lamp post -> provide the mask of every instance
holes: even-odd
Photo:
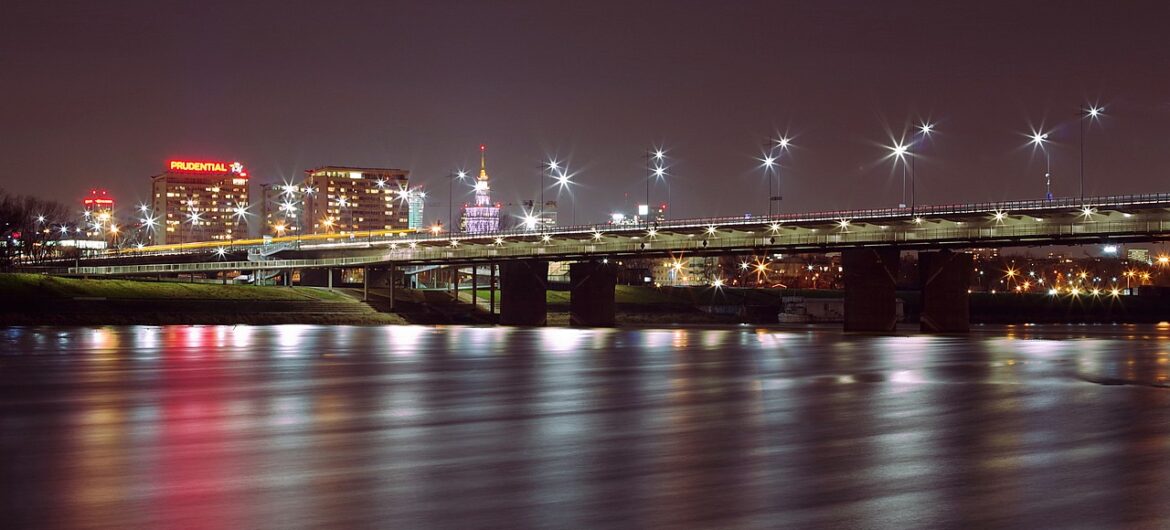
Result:
[[[538,219],[542,234],[546,228],[547,222],[545,208],[545,185],[544,176],[543,174],[540,184],[540,215]],[[545,166],[548,178],[553,178],[553,172],[560,170],[560,163],[555,159],[551,159]]]
[[[1085,196],[1084,183],[1084,167],[1085,123],[1088,120],[1098,120],[1102,115],[1104,108],[1093,105],[1081,107],[1079,115],[1079,125],[1080,133],[1079,137],[1080,151],[1079,159],[1080,187],[1080,197],[1083,204]]]
[[[1046,164],[1045,181],[1046,199],[1050,201],[1054,198],[1051,189],[1051,155],[1047,147],[1049,134],[1041,131],[1033,131],[1029,137],[1034,149],[1037,147],[1041,149],[1045,156]]]
[[[911,155],[910,164],[911,162],[910,177],[910,203],[911,213],[915,212],[916,204],[916,161],[917,157]],[[929,122],[922,122],[917,127],[922,141],[929,139],[934,128],[934,124]]]
[[[234,247],[234,243],[235,233],[238,228],[241,221],[243,221],[247,226],[248,204],[237,202],[232,212],[234,221],[232,234],[229,241],[229,247]]]
[[[646,167],[647,171],[646,184],[646,196],[645,203],[647,210],[647,215],[646,223],[649,224],[651,215],[650,212],[651,205],[650,198],[650,189],[652,180],[656,178],[663,178],[665,174],[665,166],[663,165],[665,158],[665,152],[663,148],[658,147],[654,147],[653,150],[646,150]]]
[[[893,144],[885,147],[891,152],[886,156],[893,159],[895,170],[900,162],[902,165],[902,201],[899,205],[899,208],[906,208],[907,176],[907,158],[910,154],[909,149],[909,145],[903,140],[893,141]]]
[[[448,233],[449,239],[452,235],[453,231],[453,184],[456,178],[462,181],[467,177],[467,173],[462,170],[456,172],[448,175],[449,183],[449,216]]]
[[[784,153],[789,151],[791,144],[790,138],[783,136],[769,139],[765,146],[766,153],[762,160],[769,186],[768,201],[768,213],[770,217],[779,212],[778,203],[782,201],[780,167],[780,161]],[[779,147],[779,153],[775,152]]]
[[[568,165],[566,161],[563,167],[554,178],[558,187],[557,192],[557,198],[559,201],[562,191],[568,190],[571,184],[571,176],[568,170]],[[575,203],[573,206],[573,215],[571,224],[575,225]],[[570,191],[570,200],[572,199],[571,190]]]

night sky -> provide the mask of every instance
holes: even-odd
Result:
[[[918,162],[919,204],[1038,198],[1043,194],[1043,158],[1024,147],[1029,126],[1052,128],[1056,195],[1077,194],[1078,108],[1085,103],[1104,103],[1107,117],[1086,136],[1087,193],[1170,192],[1170,8],[1163,2],[913,2],[831,1],[787,2],[275,2],[8,2],[0,14],[0,160],[0,187],[78,204],[90,186],[108,187],[126,208],[148,197],[150,178],[171,158],[240,160],[259,183],[302,176],[306,168],[329,164],[405,168],[432,191],[428,218],[446,217],[447,173],[460,167],[476,170],[478,145],[486,142],[496,201],[512,202],[538,194],[540,160],[550,156],[571,160],[579,222],[600,221],[610,211],[641,200],[644,193],[644,150],[658,142],[668,149],[674,216],[727,215],[766,211],[766,183],[756,161],[766,136],[787,130],[798,147],[784,160],[784,212],[897,205],[902,173],[893,173],[882,146],[919,118],[937,121],[938,132]],[[571,207],[563,207],[562,223],[572,219]],[[656,189],[653,202],[665,200],[665,189]]]

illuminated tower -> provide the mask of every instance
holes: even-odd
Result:
[[[473,206],[469,205],[464,205],[461,222],[462,232],[474,234],[498,231],[500,219],[500,205],[491,203],[489,182],[490,178],[486,170],[486,146],[481,144],[481,169],[475,184],[475,201]]]

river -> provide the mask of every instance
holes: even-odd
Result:
[[[1017,526],[1034,527],[1170,527],[1170,325],[978,326],[967,336],[845,334],[834,327],[637,329],[445,327],[216,326],[0,328],[0,518],[6,528],[289,528],[308,527],[473,528],[701,527],[705,528]]]

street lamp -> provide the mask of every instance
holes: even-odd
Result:
[[[1046,166],[1045,178],[1046,200],[1053,200],[1053,195],[1051,189],[1051,155],[1047,147],[1049,140],[1049,134],[1042,131],[1033,130],[1028,136],[1029,142],[1033,147],[1033,152],[1037,147],[1045,154]]]
[[[912,156],[910,161],[911,165],[910,172],[910,201],[911,212],[915,211],[916,203],[916,161],[917,157]],[[923,142],[929,139],[935,127],[933,123],[927,122],[922,122],[917,126],[918,134]]]
[[[449,238],[453,232],[453,184],[456,179],[463,181],[467,178],[467,173],[462,170],[456,171],[458,172],[448,174],[449,184],[449,214],[448,233]],[[438,232],[433,232],[437,235]]]
[[[546,187],[542,176],[540,188],[540,213],[539,220],[542,233],[543,232],[547,223],[545,208],[545,199],[544,192]],[[554,178],[554,172],[559,173],[561,172],[560,163],[554,158],[549,161],[545,166],[547,169],[547,176],[550,178]]]
[[[342,223],[342,229],[340,233],[343,235],[345,234],[345,228],[349,227],[352,231],[352,210],[349,209],[350,203],[348,199],[343,196],[338,199],[338,214]],[[350,221],[345,221],[344,213],[350,213]]]
[[[780,176],[780,160],[785,153],[789,151],[791,144],[791,139],[786,136],[769,139],[765,146],[766,154],[760,159],[769,183],[768,204],[769,217],[778,212],[778,202],[782,200]]]
[[[1085,197],[1084,186],[1084,152],[1085,130],[1086,121],[1097,121],[1103,114],[1104,108],[1093,105],[1083,106],[1080,111],[1079,127],[1080,131],[1080,153],[1079,157],[1080,173],[1080,194],[1082,203]]]
[[[570,202],[572,199],[572,192],[570,188],[573,183],[571,179],[572,175],[568,169],[568,165],[566,162],[563,168],[555,177],[557,187],[557,198],[559,201],[562,191],[568,191]],[[575,224],[575,204],[574,204],[571,224]]]
[[[646,197],[647,217],[646,222],[649,223],[651,203],[650,200],[650,191],[651,183],[655,178],[664,179],[666,168],[664,164],[665,160],[665,149],[656,146],[651,149],[646,151],[646,166],[647,170],[646,185]]]
[[[898,140],[885,147],[890,151],[886,158],[893,158],[895,170],[901,161],[902,166],[902,200],[898,208],[906,208],[907,174],[907,157],[910,156],[910,145],[903,140]]]
[[[247,218],[249,206],[245,203],[237,202],[232,211],[232,213],[234,220],[233,232],[229,244],[233,244],[234,240],[235,232],[238,227],[240,222],[243,221],[247,226]]]

